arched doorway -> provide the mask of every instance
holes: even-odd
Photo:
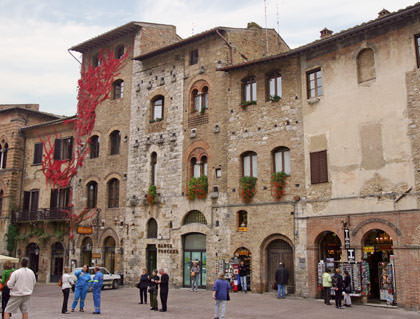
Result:
[[[188,288],[191,284],[191,277],[190,272],[191,266],[193,261],[198,261],[201,271],[198,280],[199,287],[204,288],[206,287],[206,273],[207,267],[206,244],[206,235],[199,233],[191,233],[183,236],[183,270],[184,268],[183,277],[183,286]]]
[[[318,261],[322,260],[325,264],[327,268],[336,268],[341,260],[341,256],[342,252],[341,247],[341,241],[337,234],[333,232],[329,231],[325,231],[318,236]]]
[[[372,229],[364,235],[362,244],[363,248],[363,258],[367,263],[369,268],[368,273],[369,273],[370,291],[369,298],[376,300],[393,301],[394,289],[394,267],[390,257],[393,255],[393,241],[391,236],[383,230],[377,229]]]
[[[108,269],[111,273],[115,273],[115,245],[116,247],[115,240],[110,236],[104,240],[104,267]]]
[[[93,246],[92,241],[90,237],[87,237],[83,239],[81,247],[81,256],[80,258],[81,266],[86,265],[89,267],[92,263],[92,248]]]
[[[252,276],[251,275],[252,271],[251,266],[252,265],[251,260],[252,256],[250,251],[246,248],[245,247],[241,247],[236,250],[234,254],[234,258],[237,258],[237,263],[239,264],[243,261],[245,266],[248,268],[247,283],[247,290],[251,290],[251,280]]]
[[[38,278],[39,260],[39,258],[40,250],[38,245],[34,243],[30,243],[26,248],[26,250],[25,254],[29,259],[29,268],[33,270],[37,278]]]
[[[294,261],[293,250],[289,243],[284,240],[280,239],[276,239],[271,242],[267,247],[267,255],[268,259],[267,266],[267,275],[268,287],[272,287],[275,280],[275,273],[278,267],[280,262],[282,262],[289,273],[289,278],[287,287],[287,291],[289,294],[295,292],[294,269]]]
[[[50,282],[58,282],[58,281],[61,276],[63,272],[64,253],[64,249],[63,245],[59,242],[55,242],[51,247],[51,259],[50,278]]]

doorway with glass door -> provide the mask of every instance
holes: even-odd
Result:
[[[188,234],[183,237],[183,267],[184,271],[183,276],[183,287],[191,287],[191,267],[193,262],[197,262],[197,263],[200,268],[200,272],[198,276],[198,284],[199,288],[206,288],[206,276],[207,266],[206,243],[206,236],[202,234],[196,233]]]

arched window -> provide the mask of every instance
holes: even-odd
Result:
[[[241,155],[242,162],[242,174],[243,176],[247,176],[258,177],[258,173],[257,154],[254,152],[247,152]]]
[[[115,58],[119,59],[123,57],[124,53],[124,47],[125,46],[121,45],[116,48],[114,53],[115,57]]]
[[[108,208],[114,208],[119,207],[119,180],[115,178],[112,178],[108,183]]]
[[[90,152],[90,158],[95,158],[99,157],[99,145],[100,147],[99,140],[99,136],[95,135],[91,137],[90,138],[89,142]]]
[[[203,86],[202,93],[202,104],[205,109],[208,109],[208,88],[206,85],[204,88]]]
[[[7,156],[8,148],[8,144],[6,143],[2,145],[0,145],[0,169],[4,169],[6,168]]]
[[[157,121],[162,120],[163,118],[164,102],[164,98],[163,96],[159,96],[152,100],[152,120]]]
[[[123,98],[124,90],[124,81],[120,79],[115,81],[114,80],[113,87],[113,100]]]
[[[157,177],[157,156],[156,152],[153,152],[151,155],[151,185],[155,185],[156,187]]]
[[[190,164],[191,176],[195,178],[199,178],[201,176],[207,176],[208,165],[207,161],[207,157],[206,155],[202,155],[200,159],[198,161],[196,157],[192,157],[190,161]]]
[[[201,110],[201,97],[197,89],[194,89],[192,92],[193,107],[193,111],[198,112],[202,111]]]
[[[87,208],[89,209],[96,208],[97,204],[97,196],[98,186],[96,182],[94,181],[92,181],[87,184]]]
[[[238,231],[247,231],[248,227],[247,212],[242,210],[237,212],[237,223]]]
[[[272,151],[273,159],[273,168],[275,173],[279,172],[283,172],[289,175],[290,175],[291,170],[290,169],[290,150],[286,147],[278,147]]]
[[[120,153],[120,146],[121,136],[120,131],[116,130],[110,134],[110,155],[115,155]]]
[[[3,201],[4,194],[3,190],[0,190],[0,216],[2,215],[2,211]]]
[[[242,81],[242,100],[243,102],[247,102],[256,101],[257,99],[257,88],[256,81],[254,77],[250,77]]]
[[[198,80],[200,81],[195,82],[193,86],[192,85],[191,98],[191,109],[190,107],[191,112],[201,112],[203,115],[205,111],[209,106],[208,97],[209,89],[208,84],[207,82],[203,80]]]
[[[156,220],[153,218],[152,218],[148,221],[147,226],[147,238],[157,238],[158,230],[158,226]]]
[[[194,210],[187,213],[187,214],[184,218],[183,225],[185,225],[193,223],[198,223],[202,224],[207,225],[207,222],[205,217],[200,211]]]
[[[374,52],[371,48],[367,48],[360,51],[357,57],[357,61],[358,81],[359,83],[374,79],[376,78],[375,67]]]

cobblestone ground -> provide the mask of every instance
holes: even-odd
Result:
[[[106,289],[102,293],[102,315],[92,315],[93,307],[92,294],[88,292],[84,313],[76,312],[64,315],[60,313],[61,309],[62,294],[58,286],[37,284],[34,294],[31,300],[31,309],[29,319],[56,319],[109,318],[172,318],[201,319],[214,317],[214,309],[210,291],[191,292],[185,289],[169,290],[168,312],[164,313],[150,311],[149,305],[138,304],[138,288],[121,288],[117,290]],[[332,318],[336,319],[351,318],[363,319],[420,318],[419,313],[398,309],[389,309],[357,305],[341,310],[337,309],[333,306],[327,306],[317,300],[296,298],[292,297],[282,300],[276,299],[274,294],[253,294],[231,293],[231,301],[228,302],[226,318],[239,318],[244,319],[253,318],[320,318],[325,319]],[[69,307],[73,297],[71,293]],[[14,318],[21,318],[20,313]]]

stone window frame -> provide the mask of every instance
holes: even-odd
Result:
[[[256,152],[252,151],[247,151],[241,154],[241,175],[242,177],[247,176],[254,177],[258,178],[258,155]],[[250,174],[249,175],[245,175],[245,158],[249,156],[249,170]],[[254,158],[255,156],[255,161],[257,165],[254,166]]]
[[[200,167],[200,176],[208,176],[208,152],[204,149],[200,147],[193,149],[193,151],[189,154],[188,161],[188,174],[187,178],[189,179],[193,177],[194,177],[194,165],[199,165]]]
[[[271,153],[272,155],[272,161],[273,165],[272,166],[273,174],[279,172],[283,171],[285,173],[289,176],[291,175],[291,162],[290,158],[291,152],[290,148],[289,148],[285,146],[280,146],[275,148],[274,148]],[[282,169],[281,171],[277,171],[276,168],[276,153],[280,153],[279,152],[281,153],[282,161]],[[287,152],[289,153],[288,164],[289,168],[289,172],[286,171],[285,160],[285,153]]]
[[[100,153],[100,136],[95,134],[96,135],[92,135],[89,139],[89,158],[91,159],[98,158]]]
[[[124,82],[122,79],[118,79],[114,81],[112,85],[112,99],[115,100],[122,99],[124,96]]]
[[[6,169],[7,161],[7,155],[9,147],[7,142],[3,141],[2,142],[0,145],[0,169]]]
[[[376,79],[375,60],[375,51],[370,47],[365,47],[360,50],[357,54],[356,58],[357,70],[357,79],[359,84],[361,83],[370,81]],[[369,52],[372,56],[373,65],[369,65],[373,70],[372,74],[371,76],[366,78],[362,78],[362,68],[363,68],[367,67],[363,65],[361,59],[364,58],[365,54]]]
[[[274,96],[278,96],[281,98],[283,97],[282,92],[283,94],[283,81],[281,72],[276,70],[277,71],[273,71],[266,74],[266,101],[270,101]],[[274,78],[274,85],[275,83],[274,91],[274,95],[272,94],[271,89],[270,83]],[[277,79],[279,78],[280,80],[280,92],[279,92]]]
[[[209,97],[209,85],[207,81],[203,80],[197,80],[192,86],[190,90],[190,112],[191,114],[195,114],[200,113],[203,105],[206,111],[209,107],[208,99]],[[197,99],[195,98],[198,98],[199,103],[200,101],[199,109],[197,109],[197,107],[196,103]]]
[[[416,54],[417,68],[420,68],[420,33],[415,35],[414,36],[415,48]]]
[[[194,49],[190,51],[190,65],[193,65],[198,64],[199,58],[199,53],[198,49]]]
[[[74,139],[71,135],[70,137],[56,138],[54,142],[54,160],[71,160],[73,155],[73,141]]]
[[[237,231],[247,231],[248,229],[248,212],[244,210],[239,210],[238,212],[237,210],[236,217]]]
[[[146,238],[149,239],[157,238],[158,236],[158,224],[156,219],[152,217],[152,218],[149,219],[146,224]],[[151,226],[151,224],[154,222],[153,226],[156,226],[155,229],[152,229]]]
[[[23,211],[25,212],[29,212],[29,211],[33,212],[38,211],[39,206],[40,190],[41,189],[32,189],[29,191],[24,191],[23,206]]]
[[[34,150],[33,161],[32,165],[41,165],[42,163],[43,147],[43,143],[41,142],[36,142],[38,143],[34,143]]]
[[[108,154],[113,155],[118,155],[120,154],[121,142],[121,132],[118,130],[113,130],[109,135],[109,141],[110,149],[109,147],[110,153]]]
[[[112,177],[107,183],[107,207],[110,208],[119,208],[120,182],[118,178]]]
[[[53,211],[59,211],[62,209],[69,209],[72,191],[72,187],[66,187],[64,188],[57,188],[51,189],[50,202],[50,210]]]
[[[256,77],[253,75],[249,76],[245,77],[247,78],[242,79],[241,90],[241,96],[242,94],[241,101],[244,102],[248,102],[257,101],[257,95],[258,97],[257,90],[257,84]],[[247,97],[247,93],[249,90],[249,100]]]
[[[97,207],[98,197],[98,184],[96,181],[92,180],[86,184],[86,188],[87,200],[86,206],[88,209],[92,209]],[[91,187],[92,185],[92,189]]]
[[[165,118],[164,117],[165,97],[161,94],[157,95],[152,98],[150,103],[151,103],[150,121],[161,121]],[[154,104],[158,101],[162,100],[161,109],[161,117],[156,117],[155,111],[156,113],[156,107],[160,105],[156,104]]]
[[[322,69],[323,68],[319,67],[318,68],[312,69],[306,72],[307,97],[307,99],[316,98],[323,95],[322,74]],[[311,79],[312,75],[314,75],[313,79]]]
[[[116,47],[114,51],[114,56],[116,59],[120,59],[124,56],[125,50],[125,48],[123,44],[121,44],[117,46]]]
[[[198,223],[200,224],[207,225],[207,221],[205,216],[201,211],[197,210],[190,210],[184,217],[182,223],[183,226],[186,225],[194,223]]]

